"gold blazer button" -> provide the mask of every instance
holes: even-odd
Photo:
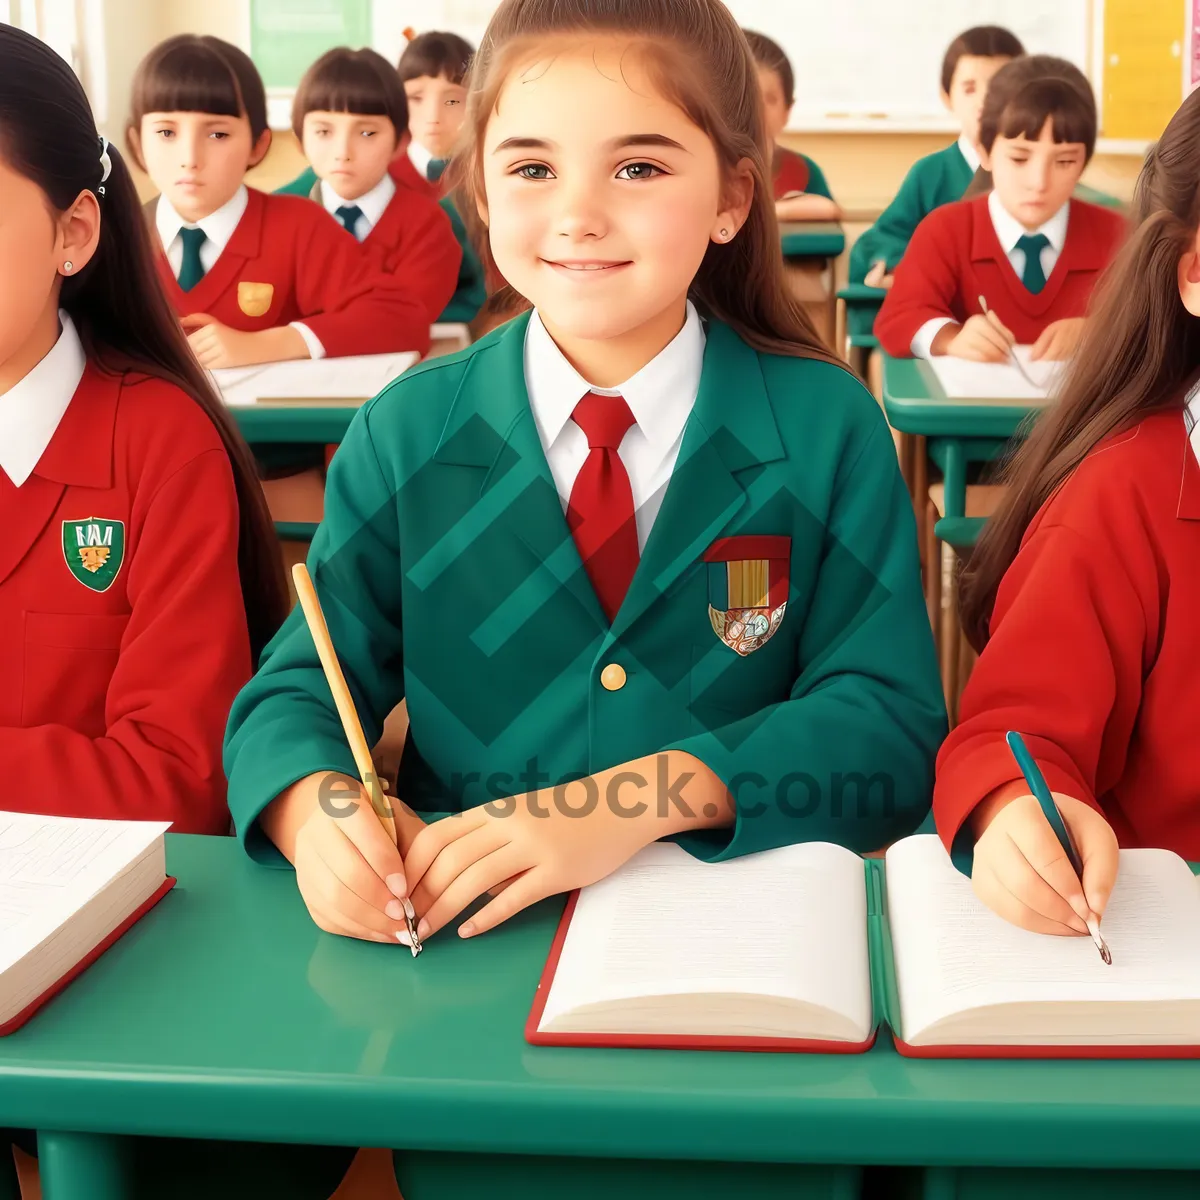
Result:
[[[603,687],[610,691],[615,691],[620,689],[625,685],[627,677],[626,672],[623,667],[616,663],[610,663],[603,668],[600,675],[600,681]]]

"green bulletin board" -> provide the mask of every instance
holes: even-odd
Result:
[[[371,0],[250,0],[251,30],[251,55],[268,89],[296,87],[307,68],[326,50],[341,45],[360,47],[371,44]]]

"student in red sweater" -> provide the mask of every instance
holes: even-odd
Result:
[[[982,362],[1004,362],[1014,344],[1032,345],[1033,359],[1069,358],[1080,340],[1087,303],[1099,275],[1112,259],[1124,233],[1124,219],[1112,211],[1070,198],[1095,146],[1096,108],[1088,80],[1071,63],[1045,55],[1016,59],[997,72],[989,86],[980,124],[980,159],[993,184],[990,192],[933,210],[917,227],[874,326],[882,347],[891,355],[924,357],[947,354]]]
[[[318,178],[309,196],[324,207],[407,292],[423,301],[430,325],[437,320],[455,292],[462,255],[447,214],[431,194],[397,185],[388,167],[409,124],[405,90],[394,68],[380,55],[371,49],[353,50],[345,47],[332,49],[314,63],[298,86],[293,107],[293,129]]]
[[[248,56],[216,38],[182,35],[161,43],[142,60],[135,75],[128,144],[162,194],[146,208],[161,242],[159,273],[202,366],[223,367],[298,358],[428,350],[430,323],[424,302],[373,265],[335,220],[302,198],[264,194],[243,184],[244,173],[263,159],[270,144],[263,84]]]
[[[99,138],[85,94],[68,65],[36,39],[0,24],[0,429],[0,681],[0,761],[4,766],[6,806],[43,814],[171,821],[176,831],[223,834],[230,828],[219,749],[230,704],[286,612],[286,593],[276,545],[249,454],[191,353],[164,297],[132,179],[117,151]]]
[[[1200,310],[1200,93],[1193,93],[1177,112],[1146,162],[1136,191],[1135,231],[1102,286],[1058,403],[1044,416],[1008,471],[1010,491],[990,522],[963,581],[963,621],[981,655],[961,702],[961,720],[940,751],[934,805],[938,831],[962,868],[971,869],[976,892],[997,912],[1020,926],[1045,932],[1082,934],[1088,909],[1101,915],[1117,874],[1117,847],[1167,847],[1192,860],[1200,859],[1200,761],[1195,734],[1200,684]],[[1084,861],[1083,880],[1076,879],[1003,741],[1006,730],[1021,731],[1045,776]]]

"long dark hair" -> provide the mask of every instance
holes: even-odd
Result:
[[[1100,441],[1134,424],[1152,410],[1183,407],[1186,385],[1200,366],[1200,322],[1183,307],[1178,286],[1179,260],[1193,247],[1200,224],[1200,94],[1197,90],[1183,102],[1145,162],[1136,187],[1132,215],[1133,234],[1106,273],[1093,296],[1083,338],[1065,377],[1060,397],[1006,467],[1001,478],[1009,486],[998,512],[991,518],[962,579],[961,604],[964,628],[976,649],[984,645],[999,582],[1016,555],[1025,532],[1036,513]]]
[[[131,176],[115,146],[108,147],[112,170],[102,186],[100,243],[87,266],[63,281],[59,304],[73,319],[89,361],[111,373],[135,372],[160,378],[180,388],[205,411],[220,435],[232,465],[240,512],[239,571],[255,659],[287,613],[288,601],[278,547],[251,454],[192,353],[158,279],[146,225]],[[56,211],[67,211],[84,189],[101,193],[101,143],[85,93],[66,61],[39,40],[11,26],[0,23],[0,149],[8,165],[40,187]]]
[[[499,93],[515,64],[545,43],[560,44],[587,35],[630,35],[639,45],[656,87],[710,137],[723,170],[729,173],[743,158],[752,164],[754,198],[745,223],[730,243],[709,245],[689,292],[701,311],[731,326],[748,345],[761,352],[818,359],[849,369],[825,345],[786,284],[771,186],[757,70],[748,42],[725,4],[716,0],[503,0],[493,15],[468,74],[469,97],[462,144],[446,174],[460,193],[458,207],[472,232],[489,275],[496,273],[477,203],[485,199],[481,158],[484,133]],[[529,304],[507,287],[490,301],[493,310],[509,314]]]

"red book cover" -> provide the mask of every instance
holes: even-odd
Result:
[[[525,1040],[532,1045],[659,1049],[675,1049],[846,1054],[864,1053],[875,1043],[875,1031],[862,1043],[778,1037],[647,1034],[623,1034],[544,1032],[538,1029],[558,964],[579,893],[575,891],[570,895],[556,931],[525,1027]]]
[[[14,1032],[27,1022],[38,1010],[60,992],[94,962],[162,899],[178,881],[169,875],[152,895],[45,991],[22,1010],[6,1022],[0,1025],[0,1036],[5,1036]]]
[[[1200,1059],[1200,1045],[1138,1045],[1134,1046],[1066,1045],[1017,1046],[1013,1045],[942,1045],[913,1047],[893,1034],[893,1039],[898,1052],[905,1057],[933,1059]]]

